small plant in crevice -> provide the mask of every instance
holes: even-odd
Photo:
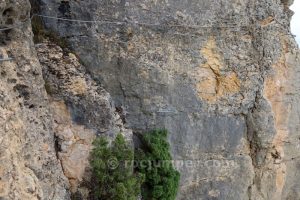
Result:
[[[128,161],[132,161],[134,158],[134,152],[133,148],[128,145],[123,137],[120,133],[113,142],[110,146],[108,142],[104,137],[100,137],[95,140],[93,144],[94,148],[91,153],[91,165],[93,173],[93,177],[96,179],[92,181],[94,184],[94,195],[96,199],[107,200],[136,200],[141,192],[141,185],[143,181],[143,177],[140,173],[135,173],[132,166],[127,164]]]
[[[170,146],[167,140],[167,136],[168,134],[167,130],[155,130],[148,133],[141,135],[140,140],[141,138],[142,148],[136,149],[135,154],[135,161],[136,171],[145,175],[145,181],[142,186],[142,194],[143,200],[174,200],[178,191],[180,175],[178,171],[173,168],[172,162],[172,158],[170,152]]]

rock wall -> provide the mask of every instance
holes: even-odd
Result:
[[[298,192],[297,174],[299,137],[299,115],[297,103],[299,99],[299,71],[299,52],[289,30],[289,21],[292,13],[288,8],[292,1],[267,0],[259,1],[246,0],[196,1],[120,1],[90,0],[82,2],[72,1],[55,1],[41,0],[41,14],[69,19],[93,20],[93,24],[59,20],[43,17],[46,27],[58,33],[61,37],[65,38],[84,64],[95,81],[104,85],[117,104],[126,108],[128,113],[126,119],[130,127],[137,133],[154,128],[165,127],[171,132],[170,139],[173,155],[176,161],[188,160],[192,161],[192,166],[185,164],[177,166],[182,173],[180,191],[177,199],[300,199]]]
[[[164,1],[88,0],[84,1],[32,0],[36,12],[43,15],[46,30],[54,32],[67,41],[73,53],[69,53],[49,42],[33,46],[29,21],[16,28],[1,32],[1,53],[3,57],[14,57],[12,61],[1,62],[0,97],[0,125],[1,162],[0,169],[0,197],[7,199],[70,199],[70,192],[79,192],[82,198],[86,198],[88,191],[84,183],[89,171],[87,161],[92,139],[99,133],[111,137],[120,130],[131,140],[131,132],[123,123],[137,133],[156,128],[166,127],[170,132],[170,143],[177,168],[182,172],[178,199],[283,200],[295,200],[300,198],[299,187],[300,109],[298,105],[300,98],[299,50],[289,31],[291,12],[288,7],[293,1],[279,0],[216,0]],[[1,26],[17,25],[29,16],[29,3],[24,0],[0,2],[2,13]],[[119,115],[115,110],[115,105],[118,111],[127,110]]]
[[[1,27],[16,26],[16,28],[0,31],[0,37],[1,41],[0,54],[2,58],[12,58],[12,61],[0,61],[0,151],[0,199],[11,200],[21,200],[26,199],[30,200],[47,199],[69,199],[69,184],[62,171],[61,165],[56,156],[54,145],[54,137],[52,127],[52,118],[49,110],[47,94],[44,88],[44,81],[42,77],[42,71],[34,49],[32,38],[31,26],[29,18],[30,6],[29,2],[22,0],[17,0],[13,1],[1,1],[0,6],[1,14]]]
[[[112,139],[116,134],[121,133],[130,143],[132,139],[132,131],[124,127],[122,119],[116,110],[109,94],[100,86],[92,80],[75,55],[65,51],[60,47],[55,44],[46,41],[46,42],[36,45],[37,54],[43,70],[43,75],[45,82],[45,88],[49,96],[50,109],[53,116],[53,126],[57,144],[57,153],[65,175],[69,179],[71,192],[81,196],[79,198],[88,199],[91,187],[91,172],[89,166],[89,154],[92,147],[92,143],[97,135],[104,135]]]
[[[122,112],[118,113],[110,96],[104,89],[92,80],[74,54],[64,51],[56,45],[48,42],[35,46],[32,40],[33,36],[31,28],[30,11],[30,3],[26,0],[15,0],[11,1],[1,1],[0,6],[1,13],[0,21],[0,128],[0,200],[66,200],[71,199],[71,193],[76,193],[76,196],[85,199],[89,196],[90,188],[90,172],[88,159],[93,139],[98,135],[105,135],[111,139],[118,133],[122,133],[130,142],[132,138],[132,133],[130,129],[125,128],[121,118]]]

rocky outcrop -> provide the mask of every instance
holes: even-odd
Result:
[[[193,166],[181,165],[177,166],[182,173],[180,191],[177,199],[296,199],[300,198],[296,191],[299,186],[296,180],[298,176],[296,168],[299,163],[297,149],[299,145],[298,134],[299,117],[296,103],[299,99],[298,81],[299,55],[295,42],[289,32],[289,22],[292,12],[287,8],[293,1],[276,1],[272,0],[254,1],[225,0],[220,1],[109,1],[94,0],[87,1],[54,1],[42,0],[40,6],[43,15],[69,19],[77,19],[95,21],[92,23],[61,20],[43,17],[47,29],[53,30],[66,39],[95,81],[102,84],[112,96],[118,106],[124,106],[128,112],[126,120],[136,133],[158,127],[165,127],[171,132],[170,139],[173,156],[176,160],[192,161]],[[231,163],[230,167],[225,163]]]
[[[178,199],[217,199],[294,200],[300,198],[299,185],[299,129],[300,119],[298,103],[300,99],[299,51],[289,31],[291,12],[288,8],[292,0],[268,0],[254,1],[228,0],[208,1],[204,0],[176,1],[119,1],[89,0],[83,1],[31,0],[35,12],[41,12],[46,31],[53,32],[68,42],[72,53],[48,41],[33,45],[29,12],[30,6],[27,0],[14,0],[0,2],[1,15],[0,19],[1,27],[9,29],[0,30],[0,65],[0,199],[70,199],[70,194],[75,192],[84,200],[88,195],[90,178],[88,160],[92,140],[98,135],[106,135],[109,139],[121,131],[129,141],[133,138],[131,130],[138,133],[155,128],[165,127],[170,131],[170,143],[176,166],[182,173]]]
[[[25,0],[17,0],[13,1],[1,1],[0,6],[2,15],[0,19],[1,23],[0,32],[1,37],[0,58],[0,158],[0,199],[7,200],[33,200],[37,199],[48,200],[56,200],[71,199],[71,193],[75,193],[86,200],[90,187],[85,183],[90,181],[89,164],[88,160],[93,140],[97,135],[106,135],[111,138],[121,132],[130,141],[132,137],[132,132],[124,127],[123,122],[108,93],[87,75],[84,68],[74,54],[64,52],[60,47],[46,42],[37,46],[33,45],[30,18],[30,3]]]
[[[16,0],[14,1],[1,1],[0,5],[1,13],[1,27],[6,27],[15,26],[15,28],[1,31],[1,41],[0,54],[2,59],[12,58],[12,60],[0,61],[0,146],[0,199],[11,200],[19,200],[28,199],[32,200],[45,199],[69,199],[69,184],[62,171],[61,165],[56,156],[54,145],[54,137],[52,127],[52,120],[49,108],[47,95],[44,88],[44,84],[41,67],[37,58],[32,40],[31,24],[29,19],[30,3],[23,0]]]
[[[132,131],[124,127],[122,119],[116,110],[109,94],[100,86],[94,81],[90,77],[86,72],[85,68],[80,63],[76,56],[72,53],[64,51],[61,47],[49,42],[45,42],[40,44],[36,45],[39,60],[42,66],[46,89],[49,96],[49,100],[54,122],[53,126],[57,144],[57,151],[58,157],[61,162],[64,173],[69,180],[72,193],[79,193],[83,199],[87,199],[89,194],[91,173],[89,167],[89,154],[92,147],[92,143],[97,135],[104,135],[112,139],[117,133],[122,133],[130,143],[132,139]]]

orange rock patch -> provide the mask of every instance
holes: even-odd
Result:
[[[212,103],[220,98],[225,96],[231,94],[237,93],[240,89],[240,81],[238,78],[236,73],[234,72],[227,73],[226,75],[221,74],[221,70],[224,68],[224,64],[223,64],[221,55],[216,51],[216,44],[214,39],[210,38],[207,43],[206,46],[201,49],[200,53],[205,57],[207,61],[204,65],[200,66],[196,73],[200,79],[196,86],[198,94],[200,98],[209,102]]]
[[[267,17],[267,18],[260,21],[261,26],[266,26],[273,22],[274,21],[274,17],[271,16]]]
[[[264,91],[264,96],[269,102],[272,108],[273,113],[275,121],[276,134],[272,142],[273,146],[280,156],[280,161],[279,159],[278,164],[276,167],[276,192],[275,196],[280,198],[284,186],[285,180],[285,176],[286,166],[284,162],[281,162],[281,160],[284,156],[284,143],[289,133],[288,126],[289,112],[290,114],[291,109],[290,105],[287,103],[285,101],[286,92],[288,92],[288,67],[286,63],[286,54],[288,51],[287,45],[283,39],[282,40],[283,51],[281,56],[277,62],[273,66],[274,74],[268,78],[265,82]]]
[[[85,128],[84,126],[75,124],[72,122],[70,113],[64,101],[57,101],[51,100],[51,107],[53,112],[54,124],[54,128],[55,134],[61,141],[61,151],[57,154],[61,162],[65,176],[67,177],[71,185],[71,189],[74,193],[77,190],[78,186],[85,177],[86,175],[86,170],[89,166],[89,154],[92,148],[92,143],[96,135],[94,131],[90,129]]]

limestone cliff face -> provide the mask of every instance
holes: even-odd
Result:
[[[163,1],[89,0],[83,1],[31,0],[41,13],[47,30],[54,32],[67,41],[73,53],[68,53],[50,42],[33,45],[29,21],[20,27],[1,33],[1,52],[4,57],[14,57],[12,61],[1,62],[0,99],[1,126],[0,133],[1,155],[0,176],[0,197],[7,199],[69,199],[71,192],[79,192],[82,198],[87,198],[88,160],[92,140],[98,133],[112,137],[118,132],[124,133],[130,141],[132,136],[129,127],[135,132],[141,132],[155,128],[166,127],[170,132],[170,142],[174,159],[180,163],[176,166],[182,173],[179,193],[177,199],[210,199],[293,200],[300,199],[299,169],[300,163],[300,120],[299,109],[300,93],[299,50],[289,31],[291,12],[288,7],[293,1],[281,0],[218,0]],[[0,5],[3,14],[1,21],[2,25],[15,25],[29,17],[29,4],[26,0],[3,1]],[[126,119],[122,121],[114,107],[126,109]],[[94,22],[80,22],[60,20],[67,19],[77,19]],[[123,126],[126,120],[128,127]],[[51,16],[59,19],[45,17]]]
[[[110,93],[118,106],[125,106],[128,112],[127,121],[134,131],[139,132],[157,127],[165,127],[171,131],[170,140],[174,158],[178,160],[193,160],[193,166],[177,166],[182,173],[178,199],[294,199],[300,198],[296,188],[299,188],[297,170],[299,151],[299,115],[297,102],[299,101],[299,68],[298,51],[289,31],[290,12],[288,6],[293,2],[272,0],[254,1],[225,0],[221,1],[105,1],[97,0],[80,2],[72,1],[52,1],[42,0],[41,9],[42,14],[64,18],[103,21],[92,23],[78,23],[45,18],[46,27],[55,31],[68,40],[71,46],[96,81],[103,84]],[[219,163],[214,165],[206,163]]]
[[[17,0],[13,1],[1,1],[0,6],[2,16],[0,17],[1,27],[7,29],[0,32],[0,110],[0,199],[7,200],[67,200],[71,198],[71,193],[78,193],[81,197],[86,199],[89,194],[89,185],[90,179],[88,159],[93,139],[100,134],[113,138],[117,133],[123,133],[130,141],[132,137],[132,131],[125,128],[119,113],[117,113],[109,94],[100,86],[92,80],[74,54],[64,52],[60,47],[47,42],[35,46],[32,40],[33,35],[31,30],[30,11],[30,3],[26,0]]]
[[[17,28],[1,31],[1,41],[0,54],[2,58],[14,58],[10,61],[1,61],[0,76],[0,173],[0,199],[30,199],[34,200],[41,199],[69,199],[69,184],[63,173],[60,163],[57,158],[54,147],[54,137],[52,127],[52,121],[48,105],[48,101],[47,94],[44,88],[44,82],[42,76],[42,71],[34,49],[32,38],[31,26],[29,18],[30,7],[29,2],[21,0],[14,1],[1,1],[0,5],[1,13],[1,26],[18,26]]]
[[[56,137],[58,158],[61,162],[64,174],[68,178],[70,185],[71,193],[78,193],[83,199],[87,199],[89,195],[89,184],[91,176],[89,166],[89,154],[92,147],[92,143],[97,135],[104,135],[112,139],[117,133],[122,133],[129,142],[132,140],[132,131],[124,127],[122,119],[115,109],[110,95],[87,74],[85,69],[79,62],[75,55],[69,52],[65,52],[62,48],[50,42],[46,42],[36,45],[37,54],[42,67],[46,90],[49,96],[50,110],[52,111],[54,136]]]

